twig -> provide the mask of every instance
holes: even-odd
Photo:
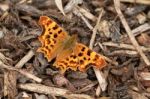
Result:
[[[117,12],[120,19],[129,37],[132,43],[136,49],[143,59],[145,63],[149,66],[150,66],[150,62],[141,49],[138,44],[129,26],[122,13],[120,9],[120,1],[118,0],[114,0],[114,3],[116,11]]]
[[[136,50],[134,46],[133,45],[125,44],[121,44],[110,42],[103,42],[102,45],[114,47],[121,48],[129,49],[134,50]],[[147,48],[143,46],[140,46],[140,47],[143,51],[147,51],[150,52],[150,48]]]
[[[15,66],[15,67],[19,68],[23,68],[21,67],[34,56],[34,52],[31,50],[18,62]]]
[[[101,92],[100,93],[101,89],[100,91],[100,87],[99,85],[96,89],[96,96],[99,97]]]
[[[137,57],[138,54],[137,51],[125,50],[116,50],[114,51],[108,55],[120,55],[118,56],[122,55],[124,56],[127,55],[133,57]]]
[[[135,29],[132,30],[133,35],[136,36],[150,29],[150,24],[146,23],[141,25],[140,26],[135,28]],[[123,35],[121,38],[121,39],[124,38],[128,37],[128,35]]]
[[[21,0],[16,4],[22,4],[27,2],[27,0]]]
[[[78,9],[84,16],[90,20],[94,21],[95,22],[97,18],[98,17],[96,17],[88,11],[80,7],[78,7]]]
[[[58,96],[62,96],[68,99],[95,99],[87,95],[83,94],[74,94],[69,91],[69,90],[58,88],[45,86],[45,85],[38,84],[34,84],[30,83],[32,84],[19,84],[19,86],[17,86],[21,89],[26,90],[33,92],[35,92],[45,94],[53,95]]]
[[[102,9],[97,21],[97,22],[94,28],[93,27],[93,32],[90,42],[89,48],[91,48],[92,50],[94,43],[97,31],[97,29],[99,25],[103,12],[103,9]]]
[[[83,92],[91,90],[91,88],[98,84],[97,82],[93,83],[92,83],[84,87],[79,90],[76,91],[76,93],[83,93]]]
[[[1,60],[0,63],[0,67],[5,69],[10,70],[16,71],[20,73],[28,78],[32,79],[40,83],[42,82],[42,79],[31,74],[22,70],[16,68],[11,66],[5,65]]]
[[[135,36],[139,35],[139,34],[144,32],[150,29],[150,24],[146,23],[144,24],[143,24],[136,28],[132,30],[133,35]]]
[[[122,2],[134,3],[143,4],[150,5],[150,0],[119,0]]]

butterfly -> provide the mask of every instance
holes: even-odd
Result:
[[[99,69],[100,69],[106,66],[106,62],[104,58],[99,54],[93,51],[83,44],[77,42],[77,35],[71,35],[73,36],[68,35],[68,33],[54,21],[50,18],[46,16],[41,16],[38,23],[43,29],[42,35],[38,37],[38,38],[41,43],[41,47],[38,48],[37,52],[39,52],[43,53],[46,58],[47,58],[48,62],[53,61],[51,60],[55,59],[53,66],[60,69],[61,73],[63,73],[67,70],[70,69],[75,71],[77,70],[85,72],[89,67],[91,65]]]

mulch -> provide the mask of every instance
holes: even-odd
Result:
[[[38,0],[1,0],[0,3],[0,97],[4,99],[150,99],[150,74],[149,69],[150,63],[150,23],[150,1],[146,0],[61,0]],[[69,35],[78,34],[78,42],[82,43],[91,48],[98,53],[104,56],[108,65],[101,70],[96,70],[91,65],[86,72],[67,70],[64,75],[60,73],[59,69],[53,66],[54,61],[48,62],[42,53],[38,53],[37,49],[42,45],[38,39],[43,30],[38,23],[39,18],[44,15],[50,17],[67,31]]]

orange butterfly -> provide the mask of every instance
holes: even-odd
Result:
[[[55,68],[60,68],[60,69],[63,74],[66,70],[70,69],[76,71],[78,68],[80,71],[84,71],[89,67],[87,66],[92,65],[97,68],[100,69],[106,66],[106,62],[104,58],[100,55],[90,49],[84,45],[80,43],[77,42],[77,37],[76,35],[70,36],[68,35],[66,31],[65,31],[55,22],[53,20],[46,16],[41,16],[39,20],[39,26],[40,24],[43,28],[43,32],[41,36],[40,35],[39,40],[42,44],[42,45],[38,50],[38,52],[42,52],[48,60],[49,62],[53,59],[56,58],[56,59],[53,65],[57,67]]]

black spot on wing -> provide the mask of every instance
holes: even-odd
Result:
[[[87,55],[90,56],[92,52],[90,49],[87,51]]]
[[[86,57],[82,58],[85,60],[86,60]]]
[[[54,38],[57,38],[58,35],[56,34],[54,34]]]
[[[51,45],[49,46],[53,48],[54,46],[55,45]]]
[[[83,53],[79,53],[78,55],[79,57],[83,56]]]
[[[85,51],[85,47],[84,46],[81,50],[81,51]]]
[[[52,32],[49,32],[49,34],[52,34]]]
[[[67,61],[69,61],[69,58],[66,58]]]
[[[77,56],[74,55],[73,57],[75,60]]]
[[[47,39],[51,38],[49,37],[51,36],[47,34],[45,37]]]
[[[76,62],[72,60],[70,62],[71,64],[75,64]]]
[[[58,32],[59,35],[62,31],[62,30],[61,28]]]
[[[84,64],[84,61],[82,60],[80,60],[80,64]]]
[[[54,39],[51,40],[54,42],[55,45],[56,41],[55,39]]]
[[[58,27],[57,23],[53,28],[53,30],[56,30]]]

